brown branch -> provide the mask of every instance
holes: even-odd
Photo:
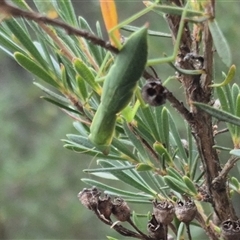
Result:
[[[202,32],[203,38],[202,42],[204,55],[203,57],[205,74],[193,76],[180,75],[179,79],[183,86],[186,96],[186,100],[189,105],[191,113],[187,114],[186,110],[182,107],[181,110],[188,119],[194,138],[195,138],[198,150],[203,166],[205,174],[204,176],[207,188],[213,200],[211,205],[221,222],[229,218],[235,219],[236,215],[232,204],[229,198],[226,183],[225,181],[219,190],[219,188],[217,189],[213,183],[214,179],[216,179],[221,171],[220,160],[217,151],[212,147],[215,145],[212,124],[212,120],[210,116],[202,111],[195,108],[191,103],[194,101],[208,103],[211,101],[212,93],[212,89],[208,87],[212,80],[213,72],[213,43],[211,34],[208,25],[208,21],[203,22],[203,28]],[[185,61],[184,58],[188,53],[198,54],[196,47],[200,43],[195,43],[196,39],[192,39],[189,27],[186,22],[183,30],[177,63],[181,69],[194,69],[194,66],[189,61]],[[180,20],[180,16],[167,15],[167,21],[173,35],[173,40],[176,39],[178,32]],[[204,5],[205,11],[208,16],[214,17],[215,5],[213,0]],[[205,227],[205,222],[200,221],[201,225],[208,234],[209,229]],[[180,4],[178,0],[170,0],[176,4]],[[217,239],[212,233],[211,239]],[[179,104],[175,99],[175,102],[179,105]]]
[[[173,92],[171,92],[165,88],[166,89],[166,93],[167,99],[171,104],[173,108],[174,107],[183,117],[191,126],[193,124],[193,120],[194,120],[191,112],[189,112],[189,110],[185,107],[183,103],[178,100],[172,93]]]

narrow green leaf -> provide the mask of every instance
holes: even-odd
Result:
[[[119,239],[111,237],[112,236],[106,236],[108,240],[119,240]]]
[[[62,103],[66,104],[70,104],[70,101],[64,96],[58,94],[52,91],[40,84],[36,82],[33,82],[33,84],[39,88],[44,92],[55,99]]]
[[[182,15],[182,14],[185,9],[180,7],[164,5],[158,5],[153,8],[153,11],[161,15],[164,13],[176,15]],[[188,17],[199,16],[204,16],[204,12],[194,10],[190,9],[187,9],[187,15]],[[149,6],[154,3],[147,1],[146,1],[145,5],[148,6]],[[156,9],[158,10],[155,10]]]
[[[25,31],[16,19],[11,19],[5,22],[11,31],[20,42],[28,51],[30,55],[34,57],[35,61],[36,61],[41,64],[42,67],[47,67],[47,64],[35,46],[33,42],[28,33],[25,32]]]
[[[135,169],[135,166],[134,165],[126,166],[115,166],[111,165],[114,167],[105,167],[93,169],[84,169],[83,172],[88,173],[103,172],[112,172],[117,171],[117,172],[125,170],[134,169]],[[101,160],[97,160],[100,161],[101,163]]]
[[[76,16],[74,12],[74,9],[70,0],[59,0],[57,1],[53,0],[51,1],[53,5],[58,12],[58,14],[62,17],[64,21],[73,26],[78,26]]]
[[[151,165],[143,163],[139,163],[138,165],[137,163],[136,170],[140,172],[141,171],[152,171],[153,169],[153,167]]]
[[[108,180],[112,180],[111,181],[113,180],[118,181],[118,178],[117,178],[113,175],[111,173],[101,172],[94,172],[90,174],[100,178]]]
[[[98,61],[97,56],[98,55],[94,55],[95,57],[95,58],[99,64],[99,66],[103,63],[104,59],[104,57],[105,57],[107,53],[106,49],[99,47],[98,46],[99,54],[99,58],[100,58]],[[103,39],[103,36],[101,26],[99,22],[99,21],[96,22],[97,36],[102,39]]]
[[[61,78],[63,85],[65,89],[70,89],[68,90],[73,91],[73,87],[69,80],[67,75],[65,66],[62,64],[60,64],[61,74]]]
[[[239,190],[240,186],[240,184],[237,178],[235,177],[231,177],[230,181],[232,185],[237,189],[235,190]],[[240,153],[239,154],[240,156]]]
[[[206,112],[212,116],[222,121],[228,122],[238,126],[240,126],[240,118],[233,115],[229,113],[212,107],[206,104],[195,102],[193,102],[194,105],[199,108]]]
[[[74,109],[69,106],[67,106],[61,103],[60,102],[48,97],[42,96],[41,99],[43,99],[59,107],[60,108],[64,109],[70,112],[77,114],[79,114],[79,113],[78,111]]]
[[[35,62],[33,60],[19,52],[14,53],[14,55],[17,62],[24,68],[35,75],[49,84],[57,88],[60,88],[59,84],[58,84],[52,76],[42,68]]]
[[[195,185],[192,181],[188,176],[183,176],[183,178],[182,178],[184,182],[190,191],[195,195],[199,194],[198,193],[198,192]]]
[[[2,49],[10,55],[13,56],[11,55],[13,54],[8,51],[15,52],[19,52],[24,53],[24,50],[17,45],[19,44],[17,44],[13,41],[6,35],[2,32],[0,32],[0,48]]]
[[[148,35],[151,36],[159,37],[172,38],[172,35],[168,33],[158,32],[159,31],[148,30]],[[125,25],[125,26],[120,29],[122,29],[126,31],[133,32],[138,31],[139,29],[139,27],[129,25]]]
[[[192,162],[190,165],[190,175],[192,179],[194,179],[196,175],[196,173],[199,168],[198,169],[199,163],[199,154],[197,153]]]
[[[107,155],[102,154],[102,152],[95,148],[92,144],[88,139],[88,134],[87,137],[86,137],[78,135],[73,136],[76,137],[75,139],[71,138],[73,141],[64,139],[62,141],[67,144],[65,144],[64,147],[70,150],[72,150],[78,152],[84,153],[88,155],[96,157],[96,155],[100,158],[110,159],[116,161],[116,160],[121,161],[127,160],[122,158],[121,157],[121,156],[114,154],[114,155],[110,153],[110,154],[106,156]],[[69,136],[68,134],[67,136]],[[70,135],[71,137],[71,134]]]
[[[155,140],[153,136],[149,131],[148,127],[146,125],[146,121],[145,123],[144,119],[140,118],[137,113],[137,115],[135,115],[135,119],[133,119],[137,121],[137,126],[136,130],[140,136],[144,139],[152,146],[155,141]]]
[[[78,94],[80,94],[81,98],[85,101],[86,101],[88,97],[88,93],[84,79],[79,75],[77,75],[76,78],[77,85],[78,89],[77,90]]]
[[[236,101],[235,116],[240,118],[240,93],[237,97]],[[240,138],[240,128],[239,126],[235,126],[235,130],[234,134],[236,137],[235,141],[238,141],[239,143],[239,140],[236,140]]]
[[[101,95],[101,87],[95,82],[95,78],[91,71],[90,71],[88,66],[81,60],[76,58],[76,59],[73,60],[73,64],[75,69],[77,73],[78,74],[91,86],[94,91],[100,95]]]
[[[227,152],[231,151],[231,148],[217,145],[213,145],[213,148],[216,149],[223,151],[229,151]]]
[[[187,187],[183,182],[184,181],[179,181],[179,180],[174,178],[170,176],[164,176],[163,178],[165,182],[169,187],[170,189],[175,191],[181,194],[182,194],[186,193],[185,194],[189,193],[189,189]]]
[[[155,140],[160,141],[161,141],[160,137],[158,133],[158,130],[156,125],[155,118],[150,107],[144,107],[146,108],[141,108],[139,109],[141,113],[141,117],[142,117],[145,124],[147,124],[148,128],[148,131],[154,136]]]
[[[76,143],[85,147],[89,149],[93,148],[94,147],[92,143],[89,141],[87,137],[79,135],[73,134],[68,134],[66,135],[68,139],[72,142]]]
[[[222,83],[214,84],[209,85],[209,87],[221,87],[226,85],[230,83],[233,79],[235,75],[236,71],[236,66],[234,65],[232,65],[229,70],[228,74],[227,75]]]
[[[236,102],[235,115],[238,117],[240,117],[240,93],[237,97]]]
[[[188,152],[189,166],[192,166],[193,160],[193,158],[194,152],[198,152],[194,149],[192,148],[194,148],[193,145],[193,138],[190,125],[186,123],[187,133],[188,137],[187,140],[188,148]]]
[[[162,110],[161,117],[160,125],[161,127],[161,131],[163,135],[163,141],[166,146],[166,149],[169,149],[169,124],[168,111],[166,107],[165,106]]]
[[[169,166],[173,166],[174,165],[173,160],[165,147],[159,142],[155,142],[153,146],[154,149],[160,156],[161,157],[165,159]]]
[[[209,27],[213,40],[215,46],[218,54],[219,56],[225,64],[229,67],[231,66],[232,61],[232,57],[230,49],[228,44],[220,28],[219,27],[217,22],[215,18],[210,20],[209,21]]]
[[[224,88],[216,88],[217,95],[221,104],[221,108],[225,111],[228,111],[229,113],[229,107],[227,98],[225,93],[223,89]]]
[[[16,6],[20,7],[21,9],[28,10],[32,10],[30,8],[24,0],[12,0],[13,3],[17,5]]]
[[[237,98],[240,93],[240,89],[238,85],[235,83],[232,85],[231,93],[234,104],[235,103],[234,107],[236,110],[236,102]]]
[[[166,170],[169,176],[173,177],[173,178],[178,180],[181,181],[182,181],[182,175],[175,169],[171,167],[167,167],[169,168],[166,168]]]
[[[174,120],[173,119],[173,118],[169,112],[168,116],[169,114],[169,124],[171,131],[173,137],[177,145],[179,156],[180,154],[180,158],[185,162],[185,165],[188,158],[186,151],[184,148],[183,144],[181,139],[177,128]]]
[[[74,121],[73,124],[74,128],[80,133],[80,135],[87,138],[89,134],[89,128],[85,125],[87,124],[84,124],[78,121]]]
[[[99,164],[104,168],[108,168],[110,173],[112,174],[120,180],[125,183],[137,189],[153,196],[156,196],[157,193],[152,189],[148,186],[147,186],[140,182],[129,174],[128,175],[128,171],[111,171],[110,168],[113,167],[114,167],[114,165],[108,161],[99,161]]]
[[[121,154],[125,155],[131,159],[128,159],[135,162],[139,162],[139,161],[138,157],[134,154],[132,152],[126,144],[127,143],[122,141],[122,140],[115,138],[113,138],[112,145],[113,146],[118,149]]]
[[[227,97],[229,110],[230,113],[235,114],[235,103],[233,99],[232,93],[230,85],[225,85],[224,89],[226,97]]]
[[[37,8],[38,12],[40,12],[42,14],[49,15],[50,12],[55,15],[57,15],[53,6],[51,2],[47,1],[45,1],[33,0],[35,5]],[[49,16],[52,17],[52,15]]]
[[[132,143],[134,146],[138,151],[142,159],[144,159],[146,161],[148,160],[148,156],[143,145],[142,144],[138,138],[137,140],[137,138],[129,128],[128,124],[125,122],[124,121],[123,125],[126,135],[127,133],[128,138]]]
[[[224,92],[222,87],[218,88],[216,88],[217,95],[221,104],[222,111],[223,110],[229,112],[230,110],[230,109],[227,98],[227,94],[224,93],[226,92]],[[231,124],[227,123],[227,126],[231,135],[234,133],[234,126]]]
[[[177,235],[177,236],[176,240],[181,240],[183,236],[183,233],[185,228],[185,224],[182,222],[181,222],[178,228]]]
[[[92,179],[82,178],[81,181],[92,186],[95,186],[104,190],[108,193],[117,196],[126,197],[143,198],[148,199],[152,199],[152,195],[150,195],[139,193],[135,193],[122,190],[118,189],[102,183],[98,181]]]
[[[87,45],[89,50],[92,54],[91,54],[97,62],[99,66],[102,64],[104,57],[106,53],[106,50],[104,55],[101,47],[98,46],[89,41],[85,41],[86,45]],[[79,24],[81,29],[84,29],[94,34],[90,26],[86,20],[82,17],[79,17]]]

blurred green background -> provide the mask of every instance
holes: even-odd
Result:
[[[0,51],[0,86],[1,91],[0,98],[0,149],[0,239],[106,239],[106,234],[124,239],[107,226],[99,222],[91,212],[83,207],[78,201],[77,194],[85,185],[79,180],[88,176],[81,171],[93,164],[92,159],[83,154],[72,152],[63,148],[61,140],[66,134],[76,132],[72,126],[72,120],[59,109],[39,98],[43,93],[31,83],[36,80],[4,53]],[[222,30],[228,41],[233,54],[233,61],[237,66],[237,75],[234,82],[240,83],[240,71],[238,67],[240,60],[239,50],[240,46],[240,33],[239,29],[240,13],[240,1],[222,1],[218,0],[216,4],[216,16]],[[95,31],[95,21],[102,21],[98,1],[73,1],[77,15],[83,15],[89,22]],[[143,8],[141,1],[117,1],[120,18],[122,20],[137,11]],[[149,20],[151,29],[161,31],[168,31],[165,22],[153,13],[146,16],[136,24],[140,25]],[[164,39],[157,43],[151,38],[153,44],[152,52],[162,54],[163,50],[171,55],[171,41]],[[216,65],[215,77],[218,82],[222,81],[221,71],[227,72],[228,70],[216,56],[215,67]],[[158,68],[158,74],[163,79],[174,74],[173,70],[163,65]],[[180,85],[171,83],[167,86],[180,98],[182,98]],[[219,144],[231,146],[230,140],[225,135],[223,139],[218,139]],[[144,209],[140,206],[134,205],[132,209],[144,211],[151,211],[150,205]],[[238,175],[238,169],[232,172]],[[181,128],[182,121],[178,124]],[[204,238],[199,235],[199,240]]]

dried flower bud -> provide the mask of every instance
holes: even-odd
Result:
[[[97,190],[97,188],[95,187],[93,187],[89,189],[84,188],[80,193],[79,191],[78,197],[80,202],[87,208],[91,210],[93,210],[97,208],[99,196],[101,195],[101,192]]]
[[[240,239],[240,224],[239,220],[235,221],[233,221],[229,219],[229,220],[224,221],[221,226],[222,232],[222,237],[226,240],[235,240]]]
[[[117,219],[118,220],[122,222],[127,221],[129,221],[131,213],[131,211],[125,200],[124,200],[121,198],[118,197],[114,199],[113,204],[112,213]]]
[[[158,106],[163,105],[166,101],[166,91],[162,84],[159,80],[153,80],[151,79],[147,81],[147,82],[142,88],[142,96],[145,102],[152,106]]]
[[[97,209],[98,211],[105,219],[110,220],[110,216],[112,212],[113,205],[111,199],[112,198],[108,195],[105,195],[103,198],[99,197],[98,205]]]
[[[193,200],[188,199],[183,202],[180,199],[177,203],[175,207],[175,212],[176,216],[181,222],[188,223],[192,221],[195,217],[197,212],[197,209],[195,204]]]
[[[158,223],[156,219],[154,214],[152,214],[152,218],[150,220],[147,225],[148,232],[151,237],[155,239],[164,239],[165,233],[164,225],[160,223]]]
[[[153,214],[154,214],[156,219],[158,223],[163,223],[161,224],[167,225],[172,222],[172,221],[174,217],[175,211],[173,203],[169,202],[170,201],[165,201],[157,202],[157,200],[156,199],[153,203]]]

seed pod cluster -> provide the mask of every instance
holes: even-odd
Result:
[[[125,200],[119,197],[115,197],[113,201],[110,196],[105,194],[104,197],[101,197],[101,192],[95,187],[88,189],[84,188],[80,193],[79,191],[78,197],[81,203],[87,208],[93,211],[102,222],[110,226],[122,235],[132,237],[143,239],[148,239],[148,236],[136,227],[134,223],[131,219],[131,210]],[[119,222],[127,222],[138,232],[134,232],[126,228],[119,224]],[[111,215],[114,215],[117,220],[114,224],[111,219]]]
[[[149,239],[153,240],[164,239],[173,240],[172,236],[168,234],[168,227],[173,226],[172,222],[175,216],[181,221],[188,225],[195,217],[197,212],[196,204],[188,197],[184,196],[184,201],[179,200],[175,203],[171,201],[167,200],[160,201],[154,200],[153,203],[153,212],[151,218],[147,224],[147,228],[149,236],[144,233],[139,229],[135,225],[131,218],[131,210],[126,201],[120,197],[116,197],[112,200],[110,196],[106,194],[101,198],[101,192],[95,187],[88,189],[84,188],[78,195],[80,202],[87,208],[94,212],[101,221],[109,225],[114,229],[124,236],[128,236],[143,239]],[[239,222],[235,222],[231,225],[229,221],[223,224],[223,228],[226,230],[227,234],[233,230],[231,229],[237,229]],[[126,228],[119,224],[119,222],[127,222],[138,232],[134,232]],[[112,214],[118,221],[113,222],[111,219]]]
[[[239,219],[236,221],[228,219],[221,224],[222,236],[225,240],[235,240],[240,239],[240,219]]]

